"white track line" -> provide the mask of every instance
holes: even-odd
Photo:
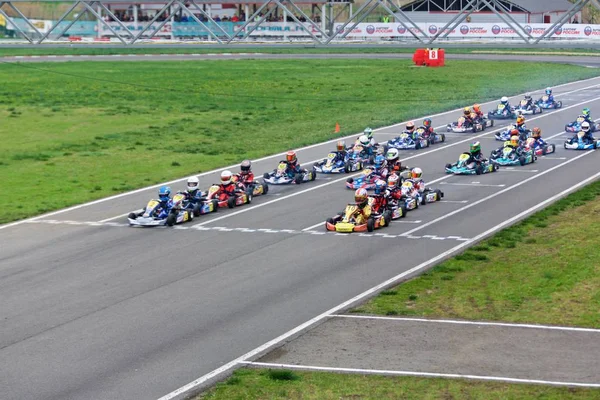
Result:
[[[581,332],[598,333],[600,334],[600,329],[560,326],[527,324],[480,321],[460,320],[434,319],[417,318],[395,317],[365,315],[354,315],[337,314],[329,316],[331,317],[341,318],[379,320],[385,320],[403,322],[418,322],[465,325],[490,326],[509,327],[535,329],[555,330]]]
[[[101,203],[115,199],[139,193],[149,189],[184,181],[188,178],[185,177],[158,184],[145,187],[131,191],[122,193],[93,201],[33,217],[0,226],[0,230],[22,224],[27,221],[48,217],[66,212]],[[307,146],[297,149],[297,151],[305,150],[342,140],[355,137],[358,133]],[[198,176],[205,176],[222,170],[235,168],[240,164],[238,163],[232,165],[215,169],[195,175]],[[600,76],[588,79],[570,82],[552,87],[555,88],[579,84],[597,79],[600,79]],[[556,97],[562,96],[600,86],[600,84],[596,84],[585,87],[569,91],[556,95]],[[540,114],[540,116],[547,116],[588,102],[598,100],[596,99],[580,102],[575,105],[562,108],[545,114]],[[454,113],[462,109],[461,107],[451,110],[424,117],[422,118],[433,118]],[[283,152],[253,160],[253,162],[258,162],[271,159],[285,155],[287,153]],[[405,124],[410,121],[404,121],[399,123],[374,129],[375,132],[391,128]],[[538,89],[511,96],[511,98],[517,98],[522,96],[526,93],[534,93],[542,91],[544,89]],[[481,105],[495,104],[497,100],[481,103]]]
[[[600,178],[600,171],[592,176],[516,215],[494,226],[482,233],[457,245],[450,249],[404,272],[399,274],[336,306],[260,346],[208,373],[162,397],[158,400],[170,400],[191,390],[214,380],[224,373],[255,357],[262,355],[274,347],[292,339],[327,318],[359,303],[383,290],[399,283],[406,277],[430,267],[452,256],[471,245],[480,241],[487,237],[559,199]]]
[[[595,152],[595,150],[590,150],[590,151],[579,155],[566,161],[556,165],[551,168],[517,183],[483,198],[435,219],[402,234],[401,236],[407,236],[454,215],[469,209],[479,204],[483,203],[529,182],[539,178],[551,172],[579,159]]]
[[[503,184],[491,184],[471,183],[452,183],[444,182],[439,185],[444,185],[463,186],[468,186],[487,187],[504,187],[507,185]]]
[[[430,377],[445,378],[452,378],[504,382],[534,384],[539,384],[557,386],[572,386],[579,387],[600,388],[600,383],[586,383],[524,379],[505,377],[460,374],[442,373],[419,372],[411,371],[387,370],[368,369],[314,366],[289,364],[265,363],[261,362],[243,362],[242,364],[261,367],[302,370],[333,372],[340,372],[362,374],[395,375],[400,376]]]

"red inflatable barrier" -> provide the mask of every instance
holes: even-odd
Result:
[[[424,66],[437,67],[445,65],[445,51],[442,49],[428,49],[417,49],[413,56],[413,61],[415,65]]]
[[[70,41],[82,41],[82,37],[80,36],[69,36],[68,39]]]
[[[417,49],[414,54],[413,57],[413,61],[415,65],[421,65],[419,66],[425,65],[426,53],[426,49]]]

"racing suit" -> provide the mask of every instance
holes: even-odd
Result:
[[[384,165],[379,168],[374,168],[374,170],[373,170],[376,175],[378,175],[384,179],[386,179],[388,175],[388,170],[386,166]]]
[[[223,184],[217,185],[220,187],[214,195],[220,198],[224,194],[228,196],[228,197],[235,196],[237,189],[237,185],[233,182],[232,182],[228,184]]]
[[[534,106],[533,101],[533,99],[531,98],[529,99],[528,99],[526,104],[525,104],[524,108],[528,110],[532,108]]]
[[[484,113],[482,111],[476,112],[476,111],[474,112],[475,116],[474,120],[478,121],[476,122],[480,122],[482,121],[484,117]]]
[[[592,134],[592,132],[591,127],[588,131],[587,133],[586,131],[582,139],[588,143],[589,143],[595,140]]]
[[[252,171],[247,171],[249,172],[241,172],[236,175],[238,179],[239,182],[245,185],[250,185],[254,183],[254,175]]]
[[[170,210],[168,206],[168,204],[171,199],[167,200],[163,200],[165,201],[159,199],[159,206],[155,209],[155,213],[156,217],[160,219],[165,218],[168,216]]]
[[[369,197],[373,199],[370,205],[372,210],[373,211],[380,214],[383,212],[387,202],[386,199],[385,194],[381,193],[383,194],[374,194],[370,196]]]
[[[551,95],[547,95],[548,99],[547,102],[552,103],[556,102],[555,101],[553,94],[549,94]]]
[[[474,124],[474,120],[471,115],[464,115],[463,113],[463,116],[465,120],[464,124],[468,127],[472,127]]]
[[[471,166],[472,168],[476,163],[481,163],[487,161],[487,160],[479,150],[478,152],[474,153],[470,153],[470,156],[466,163],[466,164]]]
[[[358,225],[366,223],[372,212],[371,208],[368,204],[368,202],[364,203],[366,204],[360,205],[356,205],[358,206],[357,210],[354,215],[355,220]]]
[[[425,183],[423,179],[419,178],[411,178],[407,180],[413,183],[414,188],[418,190],[418,192],[422,194],[425,190]]]
[[[286,172],[289,175],[294,175],[302,172],[300,165],[297,160],[293,162],[290,162],[286,160],[283,160],[279,162],[282,163],[286,163],[287,167]]]
[[[176,193],[184,195],[186,200],[193,204],[199,203],[200,202],[204,200],[203,194],[201,190],[200,189],[196,189],[192,191],[180,191]]]
[[[423,137],[427,139],[428,138],[433,134],[434,134],[434,130],[432,126],[427,127],[425,126],[420,127],[424,129],[424,132]]]
[[[534,147],[543,147],[547,145],[547,143],[541,138],[537,138],[539,139],[535,139],[534,145],[536,146]]]
[[[335,159],[333,160],[334,162],[341,161],[345,161],[347,155],[347,151],[343,150],[344,151],[335,151],[331,153],[335,153],[336,155]]]

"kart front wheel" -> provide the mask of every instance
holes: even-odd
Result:
[[[232,196],[228,198],[227,202],[227,206],[230,208],[234,208],[236,205],[236,198],[233,196]]]
[[[367,231],[369,232],[373,232],[374,230],[375,225],[375,221],[373,217],[369,217],[369,219],[367,221]]]
[[[129,219],[135,219],[137,218],[137,214],[132,212],[132,214],[131,212],[128,216]]]
[[[178,216],[174,213],[170,213],[167,218],[166,222],[168,226],[172,226],[175,225],[177,217]]]
[[[218,208],[219,208],[219,204],[218,200],[214,199],[212,199],[212,202],[211,200],[213,207],[213,212],[217,212]]]

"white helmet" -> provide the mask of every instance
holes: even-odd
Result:
[[[387,153],[386,156],[386,160],[389,161],[393,161],[398,159],[399,157],[399,150],[395,148],[389,148]]]
[[[224,184],[230,184],[232,179],[232,172],[228,170],[221,172],[221,183]]]
[[[421,169],[417,167],[416,167],[412,169],[411,174],[411,175],[413,179],[417,179],[421,178],[423,173]]]
[[[504,95],[501,99],[501,103],[506,103],[508,102],[508,98],[505,96]]]
[[[581,127],[582,131],[586,132],[586,133],[590,130],[590,126],[589,122],[585,121],[581,124]]]
[[[368,137],[366,135],[362,135],[359,137],[359,141],[361,145],[366,146],[370,145],[370,141]]]
[[[191,192],[198,189],[199,187],[199,180],[197,176],[192,176],[194,177],[190,177],[187,181],[187,188],[188,192]]]

